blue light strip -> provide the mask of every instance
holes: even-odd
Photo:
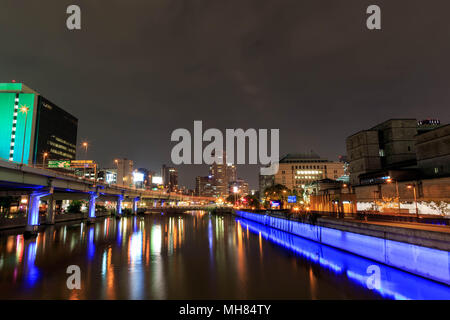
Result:
[[[309,260],[320,265],[325,268],[340,276],[346,276],[352,281],[370,290],[367,286],[367,282],[371,274],[367,272],[369,266],[377,265],[380,269],[380,287],[372,289],[385,298],[403,300],[407,299],[422,300],[435,299],[450,300],[450,287],[382,264],[376,264],[374,261],[333,248],[307,239],[248,220],[237,218],[238,223],[242,224],[243,228],[248,228],[252,233],[260,234],[264,238],[295,252]]]
[[[278,218],[271,216],[242,211],[236,211],[237,215],[250,220],[293,234],[321,243],[335,247],[409,272],[437,281],[450,285],[450,253],[446,251],[429,248],[411,244],[379,238],[325,227],[301,223],[301,222]]]

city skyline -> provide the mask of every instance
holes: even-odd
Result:
[[[35,302],[67,301],[62,306],[82,300],[117,301],[104,308],[71,308],[91,315],[93,309],[117,314],[127,301],[137,300],[147,315],[162,314],[168,319],[257,317],[280,319],[308,313],[309,305],[317,313],[317,303],[333,304],[334,308],[320,308],[348,318],[348,308],[336,308],[336,301],[368,305],[369,300],[450,300],[450,83],[449,0],[437,0],[430,4],[417,0],[379,1],[344,0],[233,0],[23,1],[4,0],[0,6],[0,33],[3,45],[0,58],[0,299],[31,301],[30,316],[45,312]]]
[[[108,168],[116,157],[133,159],[138,167],[158,168],[164,163],[170,164],[170,133],[177,128],[191,127],[193,120],[202,120],[206,128],[280,128],[280,156],[288,153],[313,151],[332,161],[345,153],[345,138],[351,134],[390,118],[440,119],[442,123],[450,123],[448,80],[445,73],[450,45],[437,39],[446,37],[447,3],[442,3],[439,11],[434,7],[423,8],[416,2],[383,3],[383,29],[374,34],[365,27],[365,5],[356,1],[325,7],[312,1],[304,3],[257,1],[245,1],[236,6],[214,1],[208,6],[185,2],[156,1],[151,3],[131,1],[126,4],[110,4],[108,13],[111,19],[103,19],[103,8],[95,4],[83,4],[83,27],[74,33],[65,28],[65,5],[54,0],[42,4],[30,4],[31,10],[21,11],[21,5],[15,2],[6,3],[0,15],[0,25],[4,31],[18,19],[31,22],[17,25],[4,35],[5,51],[1,64],[3,82],[14,80],[25,83],[80,119],[78,140],[90,142],[89,156]],[[208,166],[179,166],[180,184],[193,187],[196,176],[204,174]],[[256,189],[259,165],[239,167],[242,176]],[[419,10],[423,14],[419,25],[413,18]],[[34,6],[39,9],[39,23],[30,23],[36,19]],[[21,41],[19,35],[28,35],[27,41]],[[121,15],[120,23],[114,18]]]

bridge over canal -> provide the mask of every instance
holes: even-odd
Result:
[[[132,188],[124,186],[107,184],[100,182],[82,178],[62,172],[0,160],[0,196],[29,196],[29,207],[27,218],[26,231],[30,233],[36,233],[39,225],[39,201],[44,200],[49,203],[45,221],[48,224],[54,224],[55,220],[54,207],[54,200],[85,200],[89,201],[88,210],[88,220],[93,221],[96,217],[95,205],[98,200],[116,202],[116,212],[119,218],[122,214],[122,205],[124,201],[132,203],[132,212],[136,214],[139,201],[143,207],[165,207],[165,202],[172,201],[178,202],[185,201],[209,205],[215,198],[190,196],[165,192]]]

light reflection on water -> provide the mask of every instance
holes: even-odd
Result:
[[[267,230],[264,226],[241,220],[237,222],[230,216],[214,216],[204,212],[191,212],[181,216],[151,215],[143,217],[132,217],[100,219],[94,224],[77,223],[47,227],[36,239],[27,239],[12,231],[0,233],[0,299],[16,298],[71,299],[255,299],[281,298],[292,299],[320,299],[379,298],[383,295],[388,298],[416,298],[421,291],[413,286],[425,286],[425,282],[416,282],[408,286],[391,286],[386,288],[400,295],[376,293],[365,288],[362,284],[366,275],[362,270],[365,266],[358,257],[331,250],[320,245],[313,245]],[[66,268],[70,265],[79,265],[81,270],[81,290],[68,290],[66,286]],[[402,285],[411,280],[411,275],[400,272],[384,271],[391,284],[403,276]],[[431,285],[429,290],[438,290]]]

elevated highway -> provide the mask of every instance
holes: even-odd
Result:
[[[51,170],[39,167],[26,165],[0,160],[0,196],[29,196],[29,201],[26,230],[32,233],[36,232],[39,225],[39,200],[49,201],[46,223],[54,224],[54,200],[89,200],[88,217],[89,221],[95,219],[95,205],[97,200],[116,202],[116,211],[118,216],[122,216],[122,201],[132,202],[132,212],[136,213],[139,201],[146,206],[150,203],[154,206],[164,207],[164,202],[171,201],[186,201],[207,204],[214,201],[215,198],[190,196],[174,193],[132,188],[124,186],[108,184],[75,176],[61,171]]]

